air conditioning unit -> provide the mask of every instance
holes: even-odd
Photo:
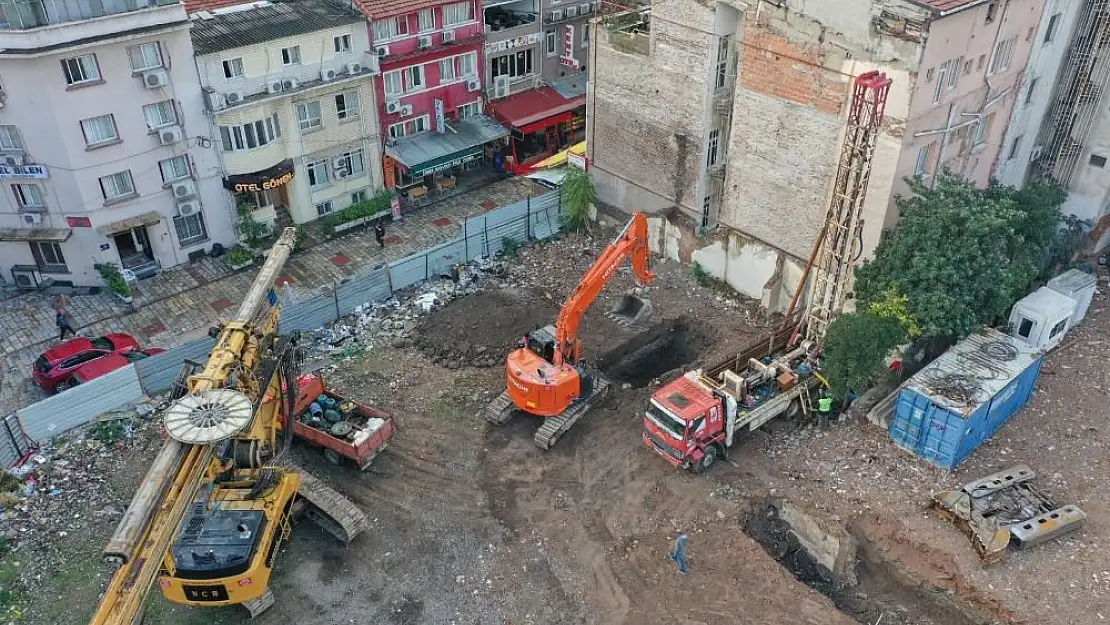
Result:
[[[175,144],[183,140],[183,133],[181,128],[176,126],[171,126],[158,129],[160,144],[164,146]]]
[[[200,203],[196,201],[185,201],[177,203],[177,212],[180,217],[187,217],[196,214],[200,211]]]
[[[562,9],[557,11],[554,11],[548,14],[548,22],[557,22],[563,20],[563,13]]]
[[[578,10],[579,15],[585,15],[593,12],[593,8],[592,3],[583,4],[579,5]]]
[[[7,166],[14,167],[22,167],[24,164],[24,155],[9,155],[4,157],[4,161]]]
[[[386,45],[376,46],[376,52],[379,58],[389,56],[390,52],[389,46]]]
[[[20,215],[22,223],[29,226],[34,226],[41,225],[43,220],[42,216],[38,214],[32,213],[24,213]]]
[[[411,116],[413,113],[413,107],[410,105],[404,105],[400,107],[400,111],[401,116]]]
[[[575,17],[578,13],[578,10],[576,6],[572,6],[565,9],[564,8],[565,16],[568,19]]]
[[[494,98],[496,99],[508,97],[510,93],[510,85],[509,81],[510,77],[505,75],[495,77],[494,94]]]
[[[333,69],[323,69],[320,74],[320,79],[324,82],[328,82],[336,79],[338,75],[337,71]]]
[[[206,92],[206,99],[208,106],[211,111],[218,111],[224,109],[227,104],[224,94],[213,92]]]
[[[172,188],[173,195],[175,199],[180,200],[188,199],[194,197],[196,194],[196,188],[193,182],[187,180],[173,183]]]
[[[481,87],[481,82],[477,79],[470,79],[467,83],[467,88],[469,92],[475,92],[480,91]]]
[[[142,76],[146,89],[151,89],[160,88],[169,84],[169,78],[168,74],[165,70],[159,69],[143,73]]]
[[[455,32],[452,30],[446,30],[441,33],[441,43],[445,43],[444,44],[452,42],[455,40]]]
[[[398,101],[386,101],[386,113],[399,113],[402,108],[402,104]]]
[[[432,47],[432,37],[429,35],[422,35],[418,37],[418,45],[420,49],[426,49]]]
[[[267,88],[267,92],[270,94],[276,94],[281,92],[283,88],[283,83],[280,81],[268,83]]]
[[[292,90],[297,88],[299,83],[294,79],[290,78],[282,81],[282,90]]]
[[[363,70],[363,64],[356,62],[352,62],[345,65],[345,70],[347,74],[352,76],[360,74]]]
[[[240,103],[244,100],[245,96],[242,92],[230,92],[224,95],[227,105],[235,105]]]
[[[348,167],[348,159],[344,157],[339,157],[333,160],[333,167],[336,178],[344,178],[350,176],[351,173]]]

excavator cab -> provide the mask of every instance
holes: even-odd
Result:
[[[621,325],[630,326],[642,323],[651,317],[653,312],[653,307],[649,300],[631,292],[624,294],[619,303],[609,311],[608,316]]]

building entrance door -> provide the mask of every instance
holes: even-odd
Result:
[[[115,235],[113,239],[120,257],[121,266],[125,269],[130,269],[136,272],[154,263],[154,258],[147,234],[146,227],[140,227]]]

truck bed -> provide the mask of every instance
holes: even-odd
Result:
[[[297,404],[297,413],[293,423],[294,435],[306,441],[354,462],[361,470],[365,470],[379,453],[386,448],[396,431],[395,421],[390,414],[350,400],[334,390],[325,388],[321,379],[307,374],[299,382],[301,391]],[[335,400],[335,404],[342,417],[341,421],[350,425],[349,432],[341,436],[334,434],[334,424],[324,420],[312,420],[308,412],[309,405],[322,394]],[[325,450],[325,455],[334,461],[334,457]]]

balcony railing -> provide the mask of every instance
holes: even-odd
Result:
[[[0,29],[15,30],[28,30],[55,24],[60,24],[131,12],[152,7],[180,4],[180,0],[101,0],[94,2],[83,0],[0,0],[0,8],[3,12],[0,24]]]

